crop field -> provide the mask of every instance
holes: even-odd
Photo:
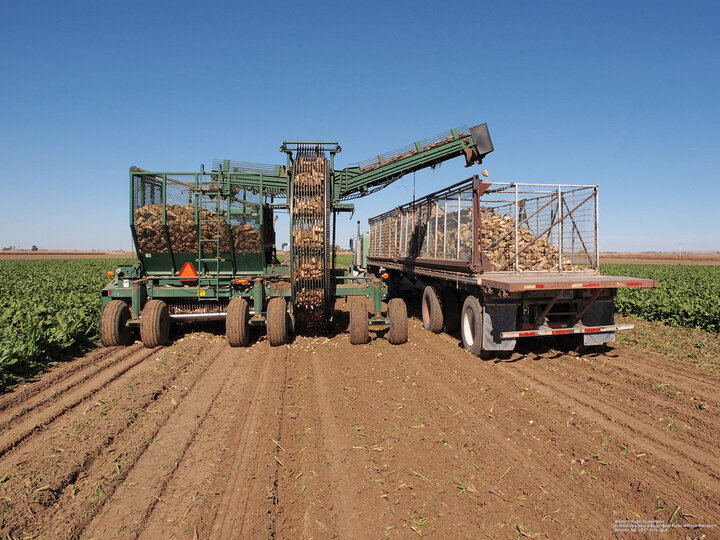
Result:
[[[0,537],[103,538],[413,538],[417,537],[518,538],[612,538],[620,521],[653,522],[672,538],[712,538],[720,521],[720,479],[716,465],[720,431],[720,336],[714,333],[619,317],[620,323],[635,322],[637,329],[620,334],[614,345],[602,353],[578,354],[541,341],[523,341],[513,356],[485,362],[463,351],[458,335],[424,331],[415,302],[409,302],[409,343],[393,347],[382,337],[360,347],[349,344],[347,305],[339,301],[330,336],[296,337],[289,345],[271,348],[264,335],[255,333],[248,348],[229,348],[221,324],[173,329],[169,346],[146,350],[139,341],[128,347],[98,348],[62,363],[0,397]],[[25,261],[0,263],[3,305],[3,326],[3,346],[16,339],[27,364],[70,355],[95,343],[100,290],[117,261]],[[61,325],[74,318],[85,322],[77,327]],[[75,331],[76,343],[58,336]],[[54,338],[31,332],[37,326]]]
[[[700,329],[716,333],[720,333],[720,266],[695,266],[638,264],[603,264],[600,269],[605,274],[657,279],[661,286],[656,290],[629,289],[619,290],[616,301],[616,308],[618,312],[675,326]]]
[[[48,362],[61,359],[94,345],[98,337],[98,321],[100,305],[99,291],[109,282],[106,272],[125,262],[123,259],[86,259],[48,260],[0,260],[0,391],[20,377],[32,374],[42,369]]]

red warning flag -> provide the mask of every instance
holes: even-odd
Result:
[[[197,282],[198,278],[198,274],[195,268],[191,262],[186,262],[183,266],[178,275],[181,282],[186,283],[190,283]]]

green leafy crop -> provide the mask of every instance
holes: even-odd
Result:
[[[618,313],[633,315],[651,321],[663,322],[669,325],[700,329],[716,333],[720,332],[720,266],[617,264],[602,264],[601,268],[602,274],[657,279],[660,283],[660,287],[654,290],[640,289],[619,289],[616,301],[616,309]]]
[[[0,260],[0,392],[20,377],[30,375],[43,369],[49,363],[86,349],[97,341],[101,300],[100,291],[109,282],[106,272],[127,261],[114,259],[72,259],[68,260]]]

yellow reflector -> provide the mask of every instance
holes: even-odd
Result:
[[[112,271],[107,271],[106,274],[108,278],[112,278],[114,276],[114,272]]]

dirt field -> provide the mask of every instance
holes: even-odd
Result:
[[[720,340],[711,334],[641,324],[630,339],[605,353],[581,356],[534,344],[508,359],[483,362],[460,349],[457,336],[429,334],[412,318],[409,344],[394,347],[381,338],[365,346],[351,347],[345,333],[331,339],[299,337],[291,345],[271,349],[263,336],[247,349],[230,349],[223,336],[205,332],[176,335],[174,345],[149,351],[141,346],[101,349],[58,368],[0,399],[0,502],[4,510],[0,535],[96,538],[362,538],[430,536],[480,538],[612,538],[616,520],[656,520],[678,527],[663,537],[718,538],[718,528],[692,529],[688,525],[720,525],[720,477],[717,457],[720,403],[718,367]],[[682,355],[662,350],[669,331]]]

